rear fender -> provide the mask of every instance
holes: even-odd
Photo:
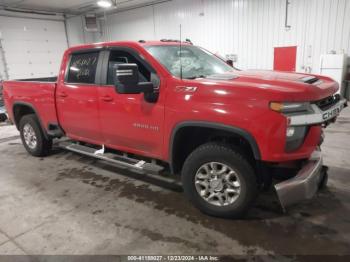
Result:
[[[35,108],[32,104],[25,102],[15,102],[13,105],[12,111],[14,120],[14,124],[15,124],[17,129],[19,130],[19,124],[21,117],[16,115],[16,108],[19,107],[24,107],[28,108],[32,111],[33,111],[37,118],[44,134],[45,138],[49,138],[48,137],[47,131],[43,124],[41,119],[40,116]]]

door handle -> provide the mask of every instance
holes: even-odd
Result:
[[[62,98],[66,98],[68,95],[64,92],[59,92],[58,96]]]
[[[106,102],[110,102],[114,100],[113,99],[111,96],[105,95],[106,96],[102,96],[101,99]]]

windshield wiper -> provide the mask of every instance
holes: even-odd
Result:
[[[204,75],[196,75],[194,76],[186,77],[186,79],[193,79],[202,78],[206,78],[206,76]]]

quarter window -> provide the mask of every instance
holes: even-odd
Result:
[[[71,60],[70,62],[67,82],[72,83],[80,83],[93,84],[95,83],[95,79],[98,59],[99,55],[99,52],[92,52],[90,53],[74,54],[71,56]]]

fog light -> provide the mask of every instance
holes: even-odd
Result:
[[[287,137],[291,137],[294,136],[295,132],[295,128],[293,127],[288,127],[286,131],[286,135]]]
[[[295,127],[288,126],[286,130],[286,148],[285,146],[286,152],[291,152],[301,147],[306,137],[308,128],[305,126],[293,126]]]

